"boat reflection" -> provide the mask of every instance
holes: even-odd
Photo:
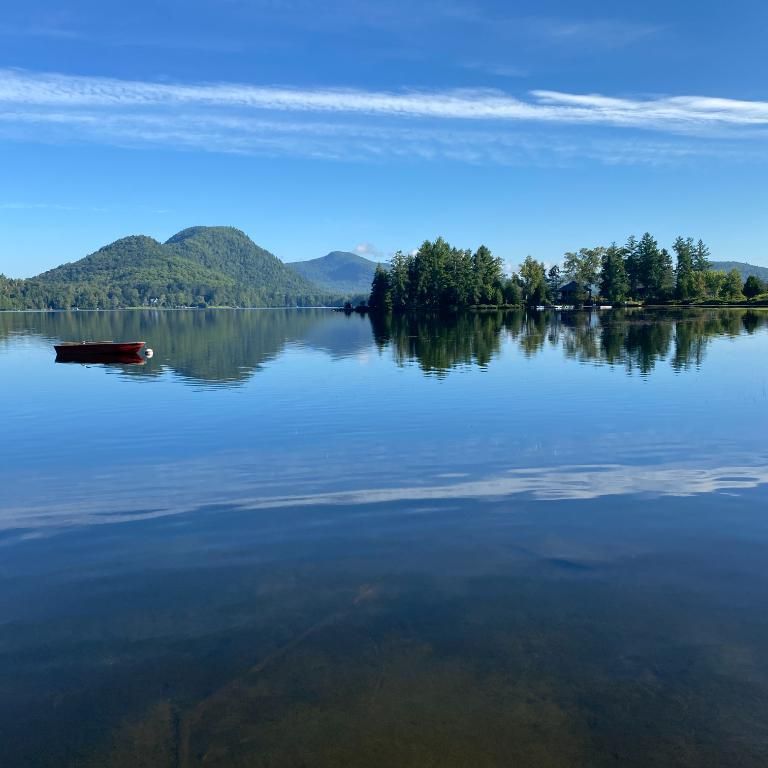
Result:
[[[55,362],[58,364],[72,364],[89,365],[93,364],[106,365],[121,365],[142,366],[146,364],[146,359],[140,355],[128,353],[113,353],[105,352],[103,353],[79,355],[75,354],[71,354],[64,356],[57,355]]]

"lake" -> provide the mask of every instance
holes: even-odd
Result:
[[[106,313],[0,313],[0,760],[6,768],[184,766],[483,768],[489,766],[766,766],[768,756],[768,312],[703,309],[548,313],[499,312],[370,320],[324,310],[133,311]],[[143,366],[56,364],[52,344],[58,340],[145,338],[155,356]]]

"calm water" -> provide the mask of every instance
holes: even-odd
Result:
[[[0,314],[0,763],[6,768],[48,766],[464,767],[507,766],[767,766],[768,754],[768,314],[726,310],[545,315],[494,314],[375,323],[322,310]],[[156,354],[146,366],[55,365],[54,340],[145,338]]]

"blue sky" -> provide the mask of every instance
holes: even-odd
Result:
[[[768,263],[768,93],[768,58],[763,51],[768,9],[764,2],[544,2],[311,0],[138,0],[122,4],[91,1],[9,0],[0,15],[0,273],[22,277],[80,257],[126,234],[143,233],[162,239],[193,224],[234,224],[284,260],[314,258],[334,249],[355,250],[380,259],[440,234],[463,248],[485,243],[512,265],[531,254],[549,263],[559,260],[564,251],[619,240],[650,229],[667,246],[678,233],[705,239],[716,258]]]

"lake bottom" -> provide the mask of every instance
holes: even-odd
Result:
[[[665,499],[631,496],[545,501],[523,494],[505,498],[268,509],[212,505],[184,515],[79,528],[50,540],[6,534],[0,651],[0,737],[7,766],[441,766],[763,766],[768,764],[768,612],[763,488]]]

